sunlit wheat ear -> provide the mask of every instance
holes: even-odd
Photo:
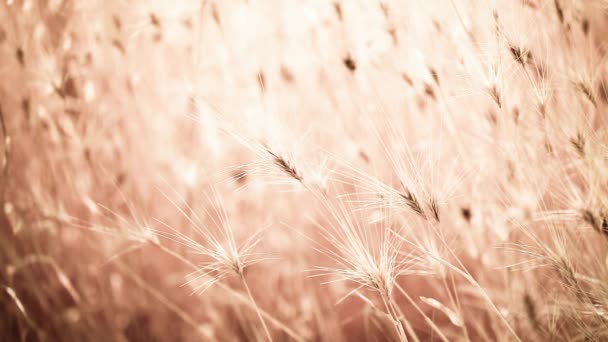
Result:
[[[97,219],[92,222],[84,221],[72,217],[67,225],[76,228],[90,231],[114,238],[118,241],[125,241],[130,243],[115,252],[115,253],[109,256],[101,266],[106,265],[128,254],[136,251],[148,244],[155,245],[160,245],[159,236],[153,226],[150,222],[138,214],[133,206],[127,202],[129,209],[129,214],[121,214],[101,204],[95,204],[99,211]]]
[[[597,52],[592,50],[585,54],[576,56],[578,63],[567,65],[564,74],[570,86],[584,103],[586,101],[593,108],[597,109],[600,104],[600,96],[603,88],[597,84],[601,83],[602,72],[605,68],[608,61],[608,55],[604,52]]]
[[[451,165],[446,164],[440,169],[438,160],[433,160],[428,156],[421,157],[422,162],[417,160],[408,146],[403,143],[397,144],[396,141],[405,141],[404,137],[390,129],[389,136],[393,136],[395,142],[385,141],[391,138],[379,138],[381,147],[389,162],[391,174],[395,176],[395,180],[386,182],[346,163],[340,163],[341,169],[334,173],[341,174],[346,181],[336,181],[357,187],[355,192],[341,195],[354,205],[357,210],[382,210],[386,209],[396,212],[410,212],[426,220],[440,222],[441,206],[447,202],[466,176],[466,172],[458,172],[460,168],[458,158],[454,158]],[[390,146],[390,144],[402,146],[398,149]]]
[[[453,67],[455,71],[458,84],[453,87],[456,92],[451,97],[463,97],[480,94],[489,97],[496,105],[501,110],[505,104],[504,98],[507,94],[505,82],[505,77],[512,73],[512,67],[502,63],[503,57],[501,42],[496,31],[497,41],[486,45],[482,45],[475,41],[471,40],[472,47],[463,53],[462,61]],[[495,31],[499,28],[495,27]],[[452,0],[452,5],[455,5]]]
[[[247,184],[245,180],[251,176],[262,179],[266,179],[269,183],[277,185],[291,185],[295,184],[304,185],[304,179],[303,168],[294,161],[294,152],[301,149],[293,143],[294,139],[289,139],[287,127],[274,117],[270,117],[261,125],[259,119],[253,122],[239,122],[232,124],[228,122],[228,118],[222,116],[217,108],[210,108],[215,113],[206,115],[202,112],[192,118],[208,127],[209,123],[251,152],[257,157],[253,162],[234,167],[228,170],[227,175],[237,181]],[[198,107],[202,107],[202,104],[194,103]],[[269,115],[266,113],[258,113],[262,115]]]
[[[576,251],[572,250],[576,245],[568,232],[564,230],[564,226],[550,223],[548,227],[549,233],[549,239],[538,236],[537,232],[532,231],[529,227],[522,227],[521,231],[529,242],[514,243],[506,244],[501,246],[504,250],[519,254],[523,259],[515,264],[506,266],[514,270],[519,269],[529,270],[535,268],[544,267],[548,267],[554,270],[559,277],[555,279],[564,287],[573,290],[577,296],[585,296],[581,291],[580,282],[587,281],[591,278],[577,272],[573,257]]]
[[[385,238],[381,238],[377,245],[372,244],[366,235],[375,234],[356,230],[364,227],[353,228],[345,221],[334,225],[332,230],[339,226],[342,231],[325,232],[325,238],[336,249],[322,251],[343,267],[318,267],[318,276],[324,276],[333,275],[338,277],[337,281],[351,281],[360,285],[357,289],[365,287],[391,295],[396,277],[400,275],[408,274],[414,260],[400,260],[400,254],[397,250],[398,246]],[[321,229],[327,229],[319,225],[317,226]],[[371,226],[366,228],[373,229]]]
[[[494,11],[494,19],[497,38],[499,43],[499,47],[505,54],[503,60],[507,61],[511,60],[513,67],[510,68],[510,76],[521,74],[527,82],[532,93],[540,114],[545,117],[546,104],[551,94],[551,90],[548,65],[551,65],[549,58],[539,59],[535,53],[538,53],[538,42],[543,40],[542,33],[531,35],[521,34],[519,25],[509,24],[511,25],[503,25],[501,13]],[[516,32],[510,32],[513,27]],[[533,48],[536,49],[533,54]]]
[[[80,226],[96,232],[101,233],[118,238],[122,238],[131,241],[139,243],[158,243],[158,237],[155,233],[150,222],[146,219],[141,217],[135,213],[133,208],[130,208],[131,213],[128,217],[117,212],[101,204],[97,204],[102,213],[107,213],[104,217],[97,222],[90,224],[81,224],[75,223],[75,226]]]
[[[188,275],[185,284],[190,285],[195,293],[202,294],[214,284],[230,276],[238,276],[246,290],[249,297],[256,310],[258,317],[267,337],[271,342],[272,338],[247,282],[245,278],[245,270],[255,264],[268,259],[261,254],[253,252],[254,249],[261,240],[260,234],[263,230],[259,230],[242,242],[237,242],[233,229],[228,219],[228,214],[222,204],[217,192],[212,188],[206,194],[207,204],[214,209],[201,208],[206,217],[201,218],[198,214],[194,212],[185,199],[174,190],[172,195],[178,199],[174,200],[165,193],[160,191],[165,197],[189,222],[196,235],[192,237],[186,235],[179,230],[158,219],[156,220],[169,231],[157,231],[159,236],[185,246],[190,252],[207,257],[212,260],[200,264],[198,269]],[[203,219],[209,220],[208,225]]]
[[[425,204],[420,200],[418,195],[405,185],[399,179],[400,189],[387,184],[379,179],[363,172],[358,169],[345,164],[346,171],[336,171],[336,174],[342,174],[348,181],[339,180],[336,182],[355,186],[358,190],[353,193],[347,193],[340,196],[353,205],[355,210],[380,210],[389,209],[395,211],[410,211],[425,219],[432,218],[438,220],[439,216],[437,204],[432,198],[429,204],[430,213],[428,213]]]
[[[205,204],[214,209],[202,208],[203,217],[194,211],[180,194],[173,190],[171,196],[161,190],[163,195],[189,223],[191,229],[195,234],[191,236],[184,234],[182,229],[178,229],[157,218],[154,219],[166,229],[156,231],[159,237],[175,242],[185,247],[192,253],[210,258],[209,262],[202,263],[199,269],[188,276],[187,284],[192,286],[195,293],[201,293],[208,289],[215,282],[230,276],[242,276],[246,268],[254,264],[267,259],[252,251],[261,240],[261,229],[242,242],[237,242],[233,229],[228,219],[228,215],[223,206],[216,191],[212,189],[205,196],[208,202]],[[202,283],[198,281],[205,279]]]
[[[304,147],[302,142],[298,142],[282,137],[254,137],[248,136],[230,127],[218,125],[221,130],[255,155],[255,159],[249,163],[230,168],[226,174],[239,183],[243,183],[243,187],[249,185],[249,179],[260,181],[267,185],[278,186],[288,190],[297,188],[324,192],[326,191],[329,174],[325,159],[315,166],[301,157]],[[286,130],[281,125],[277,130]]]
[[[338,266],[316,268],[315,276],[329,276],[335,278],[326,282],[346,281],[354,283],[356,287],[344,296],[340,301],[364,288],[372,290],[379,294],[383,301],[387,313],[396,325],[398,335],[403,340],[407,339],[402,323],[410,336],[416,340],[416,335],[405,318],[402,321],[400,311],[392,297],[393,291],[397,277],[415,272],[411,269],[416,266],[416,258],[409,256],[402,257],[401,250],[401,243],[390,232],[390,219],[381,221],[375,224],[367,224],[343,203],[324,200],[330,215],[328,224],[316,223],[330,247],[317,249],[333,260]]]
[[[450,138],[446,126],[448,120],[444,117],[438,117],[435,125],[430,132],[417,139],[412,146],[405,142],[409,139],[403,131],[391,124],[391,118],[381,123],[388,132],[383,135],[378,135],[381,147],[401,187],[408,190],[404,198],[414,211],[416,199],[422,203],[423,209],[427,220],[439,222],[440,218],[441,207],[449,203],[456,191],[468,175],[472,173],[473,167],[467,161],[465,156],[461,155],[463,149],[456,147],[449,158],[445,157],[445,149],[450,147],[444,143]],[[455,144],[460,147],[460,142]]]
[[[102,234],[106,236],[130,242],[130,244],[109,257],[106,263],[110,262],[127,254],[137,250],[147,244],[159,244],[159,238],[150,222],[142,215],[137,210],[133,204],[124,195],[119,189],[119,194],[123,200],[128,210],[128,214],[122,214],[102,204],[90,202],[90,205],[94,205],[96,214],[95,221],[85,221],[71,216],[68,225],[78,228]]]
[[[557,199],[558,209],[541,211],[535,214],[535,220],[551,224],[563,224],[570,230],[582,231],[589,227],[608,238],[608,223],[607,202],[605,194],[605,188],[602,184],[606,183],[606,160],[602,145],[603,137],[599,132],[593,133],[583,133],[579,130],[574,137],[569,140],[569,145],[565,145],[565,149],[571,156],[570,163],[563,165],[562,176],[556,180],[556,188],[551,195]]]
[[[398,189],[383,182],[377,178],[366,174],[352,167],[352,173],[343,172],[343,174],[353,180],[347,185],[355,185],[359,190],[354,193],[347,193],[340,196],[344,198],[350,203],[354,204],[356,210],[376,210],[389,209],[395,211],[407,210],[413,212],[426,220],[427,218],[423,204],[419,199],[417,195],[407,188]],[[338,181],[345,183],[344,181]]]
[[[571,86],[578,92],[582,95],[582,97],[591,103],[594,108],[598,106],[596,94],[595,93],[593,80],[579,73],[570,76]]]
[[[269,186],[273,188],[288,192],[290,191],[309,190],[317,192],[325,192],[327,188],[329,173],[323,163],[314,168],[309,167],[309,164],[304,162],[296,162],[294,157],[290,153],[284,152],[279,152],[264,145],[260,144],[257,150],[256,160],[249,163],[229,168],[222,177],[225,181],[231,178],[239,185],[239,191],[256,184],[264,186]]]
[[[532,248],[522,249],[525,254],[531,254],[527,251],[534,249],[533,256],[542,261],[538,265],[547,267],[555,272],[553,292],[555,293],[554,304],[561,314],[561,319],[565,324],[569,321],[580,324],[593,326],[596,319],[604,327],[608,305],[605,301],[606,290],[601,279],[596,275],[604,273],[597,268],[605,269],[605,265],[597,265],[585,263],[581,263],[576,259],[579,251],[576,249],[585,246],[574,240],[571,235],[563,231],[563,226],[551,227],[550,240],[546,241],[537,237],[530,231],[528,235],[532,241]]]
[[[124,213],[107,205],[93,201],[88,195],[83,194],[82,199],[83,204],[91,213],[93,218],[89,221],[84,221],[76,217],[68,216],[69,224],[75,227],[89,230],[116,238],[125,239],[139,244],[150,243],[155,244],[159,242],[149,219],[143,214],[116,183],[112,185],[119,201],[119,205],[124,206],[126,209]],[[111,178],[111,173],[101,165],[98,170],[106,177]]]
[[[268,184],[275,185],[296,185],[301,186],[306,184],[306,181],[302,166],[296,165],[293,155],[287,152],[282,152],[277,149],[273,149],[264,143],[259,143],[255,144],[251,144],[251,150],[256,154],[258,159],[250,164],[239,166],[242,169],[247,170],[247,174],[258,178],[267,180]]]

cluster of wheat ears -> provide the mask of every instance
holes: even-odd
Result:
[[[0,341],[607,341],[608,335],[608,2],[604,0],[183,0],[0,0],[0,202]]]

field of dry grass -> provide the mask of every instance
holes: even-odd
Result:
[[[608,2],[604,0],[266,0],[131,0],[0,0],[0,198],[0,341],[608,341]]]

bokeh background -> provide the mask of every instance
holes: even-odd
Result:
[[[606,241],[608,235],[606,141],[607,78],[606,43],[608,3],[599,0],[393,1],[152,1],[2,0],[0,7],[0,106],[3,140],[0,227],[0,334],[5,341],[251,341],[268,339],[255,308],[261,309],[273,341],[368,341],[415,340],[414,334],[399,335],[378,291],[364,278],[375,274],[350,250],[366,251],[398,285],[390,297],[419,340],[605,340],[608,303]],[[237,243],[255,239],[250,256],[257,262],[225,278],[215,270],[192,282],[192,271],[214,258],[186,241],[210,242],[195,229],[198,224],[217,233],[226,228]],[[396,264],[381,264],[386,247]],[[364,273],[358,284],[345,269]],[[344,234],[343,225],[357,227],[355,235]],[[217,281],[201,292],[207,278]]]

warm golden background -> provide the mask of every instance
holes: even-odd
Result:
[[[286,0],[250,1],[0,0],[0,118],[2,137],[0,236],[0,340],[5,341],[499,341],[599,341],[608,339],[608,147],[607,143],[608,87],[608,3],[604,0],[404,0],[368,1]]]

